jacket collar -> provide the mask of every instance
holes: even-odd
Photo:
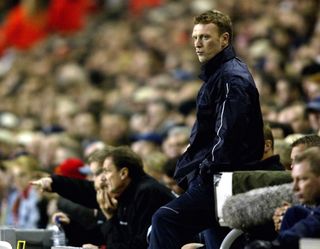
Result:
[[[139,184],[146,176],[145,172],[144,174],[143,172],[142,174],[133,179],[132,180],[125,190],[123,192],[119,198],[118,200],[120,204],[121,203],[125,205],[130,202],[131,202],[133,197],[135,196],[136,192],[136,190]]]
[[[229,45],[215,56],[207,62],[201,66],[201,71],[199,77],[201,80],[206,81],[207,81],[214,71],[216,71],[220,65],[229,60],[235,58],[235,52],[232,46],[233,45]]]

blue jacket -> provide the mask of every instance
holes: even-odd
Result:
[[[299,249],[299,240],[302,238],[320,238],[320,204],[314,208],[309,210],[311,211],[303,217],[294,224],[291,228],[281,231],[277,239],[278,243],[282,249]],[[296,220],[300,217],[292,217],[288,216],[289,210],[294,214],[296,208],[299,208],[299,206],[294,206],[289,209],[284,217],[284,223],[288,217]],[[292,219],[290,222],[293,223]]]
[[[235,57],[235,53],[232,46],[229,46],[222,51],[206,63],[202,65],[200,77],[204,82],[197,96],[197,117],[190,136],[190,145],[187,150],[181,157],[178,162],[176,168],[175,177],[182,187],[187,175],[197,173],[200,168],[205,168],[210,173],[222,171],[249,170],[254,169],[254,164],[262,158],[264,146],[263,123],[259,100],[259,94],[257,90],[253,79],[247,67],[242,61]]]

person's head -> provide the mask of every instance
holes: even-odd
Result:
[[[262,159],[263,160],[273,155],[274,149],[274,140],[271,128],[270,127],[268,124],[265,124],[263,128],[264,136],[264,153]]]
[[[293,185],[293,189],[298,200],[302,203],[312,204],[318,202],[320,199],[320,148],[314,147],[306,150],[300,154],[296,156],[293,165],[292,171]]]
[[[103,113],[100,120],[100,134],[101,140],[107,144],[114,145],[112,146],[117,146],[124,143],[127,138],[128,134],[128,121],[124,114],[116,113]]]
[[[183,153],[186,149],[189,143],[189,137],[191,132],[191,128],[184,126],[178,126],[170,129],[167,136],[164,141],[162,145],[162,148],[165,154],[170,158],[175,158],[182,155]]]
[[[232,23],[230,17],[217,10],[211,10],[203,13],[199,15],[194,18],[194,25],[192,35],[194,42],[194,46],[200,62],[205,63],[216,55],[231,43],[233,34],[232,27]]]
[[[291,170],[291,160],[290,156],[291,152],[291,144],[284,139],[275,139],[274,142],[274,154],[279,155],[281,164],[284,166],[285,170]]]
[[[110,150],[104,161],[102,168],[102,172],[100,176],[99,175],[100,181],[96,184],[96,188],[106,188],[109,193],[115,197],[119,197],[132,181],[134,181],[142,175],[144,174],[143,167],[143,163],[141,157],[130,149],[130,147],[126,146],[121,146]]]
[[[87,160],[86,160],[88,164],[89,165],[93,180],[99,176],[101,174],[102,170],[103,163],[105,159],[108,155],[111,149],[115,148],[114,147],[105,145],[104,148],[99,149],[95,150],[90,154],[88,156]]]
[[[158,151],[154,151],[143,157],[144,169],[144,170],[147,174],[151,176],[160,182],[162,181],[162,178],[164,174],[164,166],[168,160],[167,156],[162,152]]]
[[[76,114],[74,118],[73,117],[74,123],[74,129],[72,130],[72,134],[73,134],[81,139],[95,138],[97,135],[98,124],[96,119],[93,113],[89,112],[81,112],[77,114]]]
[[[184,191],[177,183],[174,178],[174,174],[178,157],[174,158],[172,158],[168,160],[167,161],[163,168],[163,172],[164,172],[162,179],[163,184],[164,184],[169,188],[177,195],[181,195]]]
[[[291,126],[294,133],[305,133],[309,131],[310,127],[307,115],[306,114],[306,107],[304,103],[301,102],[297,102],[293,104],[284,108],[279,112],[278,117],[278,122],[286,124],[288,124]]]
[[[307,135],[300,138],[295,141],[291,144],[291,153],[290,158],[291,156],[291,161],[293,162],[296,156],[300,154],[307,149],[313,147],[320,147],[320,138],[318,135],[312,134],[311,135]],[[294,165],[291,165],[291,169],[292,167]]]
[[[307,105],[306,110],[309,122],[311,127],[314,132],[319,132],[320,128],[320,97],[319,97],[312,99]]]
[[[39,162],[35,157],[28,155],[22,155],[8,162],[8,166],[10,171],[12,172],[13,178],[13,182],[19,191],[23,191],[29,186],[29,182],[35,178],[39,176],[38,175],[40,171]]]

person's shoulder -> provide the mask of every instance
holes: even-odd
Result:
[[[145,191],[147,192],[162,193],[166,195],[172,195],[170,189],[168,188],[164,185],[159,182],[155,179],[147,175],[146,175],[141,178],[141,179],[138,186],[138,190],[143,192]]]
[[[223,70],[222,70],[224,74],[227,74],[231,76],[236,76],[250,74],[249,70],[247,66],[243,61],[236,57],[225,62],[223,66]]]
[[[159,182],[154,178],[146,174],[146,175],[141,177],[139,184],[139,188],[161,188],[165,186]]]
[[[229,86],[235,86],[249,88],[254,86],[254,80],[246,64],[236,59],[231,59],[233,60],[228,61],[224,67],[222,71],[221,76],[224,80],[223,81],[232,84]]]

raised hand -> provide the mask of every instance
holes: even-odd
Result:
[[[283,205],[277,208],[276,209],[273,216],[273,220],[276,232],[277,231],[281,230],[280,229],[283,217],[287,210],[291,205],[290,203],[286,202],[284,202]]]
[[[32,181],[29,183],[39,189],[42,192],[51,192],[52,190],[51,186],[52,182],[52,178],[50,177],[44,177],[37,180],[33,181]]]
[[[118,206],[118,201],[108,193],[107,189],[103,188],[101,188],[97,190],[97,201],[102,211],[106,217],[107,219],[111,219],[116,211]]]

